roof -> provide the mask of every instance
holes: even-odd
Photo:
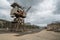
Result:
[[[10,6],[13,7],[18,6],[16,7],[22,8],[19,4],[15,3],[14,3]]]

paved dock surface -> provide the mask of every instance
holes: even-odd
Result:
[[[35,33],[22,35],[17,33],[0,33],[0,40],[60,40],[60,32],[56,32],[43,30],[42,31]]]

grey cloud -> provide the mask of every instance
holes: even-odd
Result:
[[[11,7],[10,6],[9,2],[6,0],[0,0],[0,5],[1,3],[0,8],[0,19],[10,20],[10,16],[8,14],[10,14],[10,12],[9,12]],[[7,15],[6,15],[6,14],[7,14]]]
[[[48,17],[50,16],[46,17],[39,17],[41,16],[36,17],[34,16],[32,17],[33,19],[28,20],[29,18],[26,20],[33,24],[47,24],[51,23],[55,21],[59,21],[60,19],[59,20],[60,15],[58,16],[59,15],[54,15],[52,16]],[[31,22],[31,20],[32,20],[32,21]]]
[[[7,16],[2,14],[1,12],[0,14],[0,19],[6,19]]]
[[[15,2],[16,2],[25,7],[26,7],[26,9],[30,6],[32,6],[29,12],[34,12],[38,10],[37,8],[33,8],[33,6],[36,6],[40,3],[44,1],[45,0],[15,0]]]
[[[60,14],[60,0],[56,0],[56,11],[55,9],[54,14]]]
[[[40,25],[40,24],[47,24],[53,22],[53,21],[57,21],[60,20],[58,17],[60,17],[60,16],[57,15],[57,16],[55,16],[52,14],[53,16],[52,17],[49,17],[49,16],[48,17],[42,17],[38,15],[34,15],[38,13],[35,13],[35,11],[40,11],[37,9],[37,6],[39,3],[43,2],[43,0],[14,0],[20,3],[18,3],[26,7],[26,6],[30,6],[31,4],[32,6],[36,6],[36,8],[34,8],[32,7],[31,10],[28,12],[26,20],[24,21],[32,23],[32,24],[39,24]],[[57,14],[57,13],[60,13],[60,2],[57,2],[57,4],[56,4],[56,10],[54,12],[56,12],[54,14],[56,13]],[[12,2],[10,1],[10,2]],[[58,17],[57,16],[58,16]]]
[[[37,8],[33,8],[33,6],[36,6],[40,3],[44,1],[45,0],[13,0],[22,6],[26,7],[26,9],[30,6],[32,6],[29,12],[39,11],[38,10]],[[9,0],[7,1],[11,2],[13,1]]]
[[[37,5],[39,3],[43,1],[44,0],[14,0],[17,2],[26,6],[27,4],[27,6],[32,5]]]

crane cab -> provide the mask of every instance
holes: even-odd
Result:
[[[26,12],[22,9],[23,8],[16,3],[14,3],[10,6],[14,8],[11,9],[11,16],[13,16],[17,18],[19,17],[26,18]]]

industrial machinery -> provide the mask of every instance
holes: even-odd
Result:
[[[15,3],[11,4],[12,10],[11,8],[11,13],[10,14],[13,19],[14,17],[14,20],[10,23],[14,25],[15,26],[11,26],[11,30],[19,31],[21,31],[20,28],[21,30],[21,27],[24,32],[24,29],[22,25],[24,25],[24,17],[25,19],[28,11],[31,7],[31,6],[25,11],[22,6],[21,6],[17,3],[13,2]]]

